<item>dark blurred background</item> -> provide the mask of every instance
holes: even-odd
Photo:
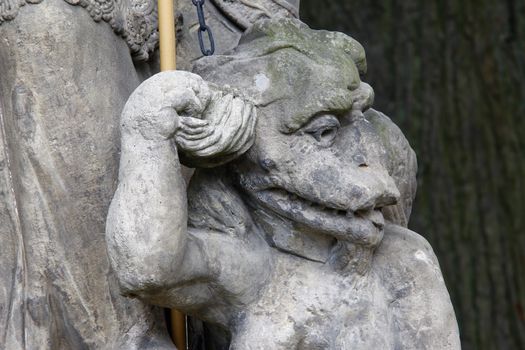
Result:
[[[525,67],[525,0],[347,0],[335,1],[301,0],[302,19],[313,28],[342,31],[357,39],[367,52],[369,70],[364,79],[374,87],[376,94],[375,108],[387,113],[401,128],[417,153],[419,162],[418,193],[411,220],[410,228],[428,238],[438,256],[457,315],[464,350],[525,350]]]

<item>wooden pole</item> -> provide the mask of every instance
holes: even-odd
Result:
[[[174,14],[174,0],[158,0],[158,24],[160,40],[160,70],[163,71],[176,70],[176,40]],[[175,344],[179,350],[186,350],[186,318],[184,314],[177,310],[172,309],[171,312],[172,337]]]
[[[175,344],[178,350],[186,350],[186,316],[178,310],[172,309],[171,311],[172,333],[172,337]]]
[[[161,71],[176,70],[176,40],[175,33],[174,10],[174,5],[173,0],[158,0],[158,22],[160,41],[160,67]]]

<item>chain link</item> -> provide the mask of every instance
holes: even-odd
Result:
[[[195,5],[197,9],[197,14],[199,22],[198,38],[201,51],[204,56],[208,56],[213,55],[215,49],[215,45],[214,41],[213,34],[210,27],[206,24],[204,14],[204,10],[203,5],[204,7],[205,0],[192,0],[193,5]],[[203,34],[207,34],[207,38],[209,43],[209,48],[206,48],[204,41]]]

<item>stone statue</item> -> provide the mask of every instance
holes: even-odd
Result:
[[[260,20],[246,31],[236,48],[226,54],[199,59],[192,72],[162,72],[145,81],[133,92],[122,113],[121,127],[122,147],[118,187],[110,208],[106,231],[109,255],[123,294],[156,305],[180,309],[214,327],[217,343],[233,349],[460,349],[454,312],[437,261],[427,241],[405,227],[415,192],[415,157],[399,129],[384,115],[371,109],[373,89],[359,78],[366,69],[364,49],[354,40],[340,33],[312,30],[296,19]],[[182,179],[181,164],[198,168],[188,184]]]
[[[0,0],[0,349],[173,349],[160,309],[121,296],[107,254],[104,230],[108,207],[116,186],[120,145],[119,118],[124,104],[134,89],[157,70],[156,49],[158,38],[155,0]],[[206,4],[207,21],[214,31],[218,54],[233,47],[247,25],[258,18],[268,16],[297,16],[298,0],[246,0],[222,1],[208,0]],[[196,34],[196,12],[190,0],[179,0],[176,5],[179,63],[180,68],[191,66],[191,61],[200,57]]]

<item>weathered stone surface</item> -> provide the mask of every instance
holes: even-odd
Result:
[[[140,82],[136,74],[125,42],[114,35],[109,27],[96,24],[85,11],[58,0],[46,0],[46,5],[27,6],[15,21],[0,25],[0,101],[2,112],[0,140],[1,167],[0,196],[0,278],[0,349],[14,349],[148,348],[155,334],[162,334],[163,320],[155,317],[152,307],[119,296],[107,256],[104,232],[104,220],[115,183],[118,166],[119,139],[118,120],[124,101]],[[168,338],[159,336],[156,345],[170,343]]]
[[[156,305],[176,307],[217,327],[219,343],[230,343],[230,349],[460,349],[455,315],[436,259],[426,240],[405,228],[415,191],[415,156],[398,128],[383,114],[369,109],[373,100],[373,89],[359,79],[366,66],[363,49],[355,40],[338,33],[311,30],[297,20],[260,21],[241,38],[239,46],[225,55],[200,59],[193,70],[203,76],[180,72],[161,73],[144,82],[131,96],[122,114],[122,148],[118,188],[111,205],[107,226],[108,251],[123,293]],[[181,174],[181,162],[199,165],[187,189]]]
[[[72,5],[83,7],[95,22],[103,21],[108,23],[114,31],[126,41],[135,60],[140,61],[148,60],[158,44],[157,17],[157,1],[147,0],[63,0]],[[228,49],[234,47],[240,35],[249,25],[262,18],[287,17],[298,17],[299,7],[299,0],[209,0],[205,5],[206,15],[211,27],[215,32],[219,52],[223,52]],[[198,27],[198,22],[194,6],[191,1],[177,1],[176,10],[179,43],[183,67],[186,59],[195,59],[201,56],[196,39]],[[1,0],[0,5],[0,24],[15,19],[22,7],[28,4],[39,4],[44,0]]]
[[[123,38],[127,43],[134,57],[138,60],[146,60],[153,51],[158,42],[156,4],[154,1],[146,0],[124,0],[120,1],[112,0],[63,0],[72,5],[77,5],[85,9],[95,22],[103,21],[102,20],[110,24],[113,30]],[[28,4],[39,4],[44,0],[3,0],[0,3],[0,26],[3,22],[13,20],[18,14],[19,8]]]
[[[155,55],[156,35],[156,1],[130,0],[116,1],[0,0],[0,298],[0,349],[94,349],[173,348],[157,309],[120,296],[108,261],[104,232],[106,212],[116,184],[120,143],[118,126],[121,110],[130,93],[157,68],[154,61],[141,62]],[[195,9],[189,0],[186,7],[179,6],[179,62],[181,67],[190,66],[185,60],[200,58],[195,31]],[[210,2],[207,6],[208,19],[214,24],[218,53],[234,46],[242,30],[235,23],[235,15],[229,19]]]
[[[257,20],[262,18],[291,17],[298,17],[299,7],[299,0],[207,0],[204,5],[207,24],[212,30],[216,45],[216,54],[220,54],[234,48],[245,29]],[[178,69],[191,70],[193,63],[202,56],[197,39],[197,33],[199,28],[197,14],[194,6],[191,1],[177,1],[177,27]]]

